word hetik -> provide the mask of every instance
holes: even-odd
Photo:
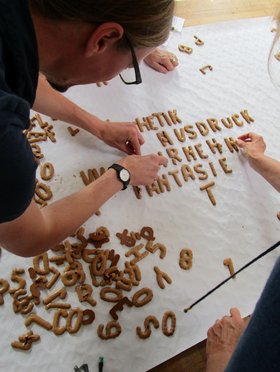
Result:
[[[194,126],[190,124],[184,125],[178,115],[176,110],[171,110],[166,113],[154,113],[148,117],[144,117],[142,121],[136,118],[136,123],[141,132],[148,131],[156,131],[156,136],[166,153],[159,151],[158,154],[167,156],[172,163],[176,168],[160,176],[150,185],[145,187],[146,191],[151,198],[154,194],[161,194],[167,191],[171,191],[171,185],[175,183],[179,187],[190,180],[206,181],[211,177],[217,177],[218,173],[218,169],[226,174],[232,173],[232,169],[228,166],[224,151],[227,150],[233,154],[240,151],[233,137],[226,137],[221,141],[217,141],[214,137],[206,139],[204,137],[222,132],[224,128],[229,129],[236,127],[244,127],[244,125],[254,123],[254,119],[249,114],[247,110],[240,111],[240,114],[234,114],[228,117],[218,120],[214,118],[209,118],[204,121],[196,122]],[[216,206],[216,200],[212,190],[216,183],[209,179],[209,184],[202,184],[200,190],[206,192],[212,204]],[[138,199],[142,198],[142,187],[133,187],[135,194]],[[221,155],[217,162],[209,161],[209,155]],[[204,144],[195,142],[194,144],[189,145],[190,141],[196,140],[200,138],[204,140]],[[165,127],[171,127],[176,126],[176,128],[172,128],[174,133],[161,129]],[[175,142],[179,142],[181,146],[180,150],[173,146]]]

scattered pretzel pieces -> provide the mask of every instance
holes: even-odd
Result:
[[[128,278],[124,276],[124,272],[121,272],[116,283],[116,287],[117,289],[121,289],[127,291],[131,291],[131,290],[133,286],[132,277]]]
[[[235,272],[232,259],[230,258],[226,258],[225,260],[224,258],[223,264],[228,267],[231,277],[232,275],[234,279],[235,277]]]
[[[34,279],[33,283],[30,286],[30,291],[34,300],[36,305],[39,305],[40,303],[40,297],[41,293],[40,290],[42,289],[46,289],[47,287],[47,279],[45,278],[39,277],[35,279]]]
[[[200,69],[200,71],[201,73],[205,75],[206,75],[206,70],[208,70],[213,71],[213,67],[211,65],[207,65],[203,67]]]
[[[163,316],[162,321],[162,331],[164,335],[169,337],[173,335],[175,331],[176,327],[176,316],[174,312],[170,311],[166,311]],[[168,322],[169,318],[171,321],[171,325],[169,329],[168,328]]]
[[[71,334],[77,333],[81,327],[84,315],[82,310],[79,308],[74,308],[70,310],[70,311],[67,318],[66,325],[67,331]],[[76,318],[76,319],[73,325],[73,319]]]
[[[74,136],[80,132],[81,131],[77,128],[74,128],[70,126],[68,126],[67,129],[71,136]]]
[[[139,268],[136,264],[131,264],[130,262],[126,261],[125,263],[125,267],[124,271],[121,271],[118,276],[116,280],[116,288],[123,289],[121,290],[129,291],[131,290],[133,286],[138,286],[141,280],[141,272]]]
[[[66,323],[66,321],[64,326],[62,326],[60,325],[60,321],[61,317],[68,319],[68,313],[66,309],[60,309],[55,312],[53,320],[53,326],[52,324],[54,334],[58,336],[64,334],[67,328]]]
[[[33,281],[37,276],[37,274],[34,269],[35,268],[31,267],[29,269],[28,267],[28,272],[31,280]]]
[[[102,82],[97,82],[96,84],[98,88],[99,86],[99,88],[103,86],[103,85],[107,86],[108,84],[108,82],[106,81]],[[111,121],[107,119],[106,121]]]
[[[31,148],[36,162],[39,163],[40,159],[42,159],[44,156],[41,151],[41,149],[39,145],[37,144],[31,144]]]
[[[188,270],[192,267],[193,261],[193,253],[191,249],[185,248],[187,249],[182,249],[180,253],[180,257],[179,262],[180,267],[184,270]]]
[[[112,316],[114,320],[118,320],[117,310],[118,311],[122,311],[124,309],[124,305],[131,307],[133,306],[133,304],[127,297],[123,297],[118,303],[116,303],[110,311],[110,315]]]
[[[32,283],[33,282],[30,286],[30,291],[36,305],[40,304],[40,289],[46,289],[47,287],[48,280],[47,279],[45,276],[38,276],[35,273],[36,277],[32,279]]]
[[[133,266],[130,262],[126,261],[125,263],[125,267],[124,274],[128,274],[130,279],[132,283],[132,285],[136,286],[139,285],[140,282],[142,277],[141,272],[138,265],[137,264],[133,264]]]
[[[53,327],[52,324],[51,324],[36,314],[34,313],[32,313],[26,318],[24,323],[26,327],[27,327],[33,323],[35,323],[45,329],[51,331]]]
[[[96,232],[89,234],[89,238],[84,236],[85,230],[79,230],[68,239],[51,250],[56,254],[61,254],[61,256],[53,256],[49,258],[47,253],[34,257],[33,266],[28,269],[28,273],[32,281],[30,287],[31,294],[27,295],[25,288],[26,283],[23,277],[25,269],[15,269],[13,279],[20,284],[13,292],[14,305],[18,312],[25,314],[29,313],[24,323],[27,327],[35,323],[47,330],[52,330],[54,334],[61,335],[66,332],[75,333],[79,331],[82,325],[92,324],[95,319],[95,311],[88,309],[72,308],[70,303],[59,302],[59,299],[65,299],[68,291],[63,287],[47,295],[42,301],[47,310],[54,309],[54,316],[51,322],[46,321],[43,316],[37,314],[32,310],[34,305],[40,305],[41,289],[51,289],[60,278],[64,285],[75,286],[80,302],[89,302],[93,307],[97,303],[92,296],[93,290],[91,285],[85,284],[85,273],[82,265],[78,260],[85,257],[88,262],[93,283],[102,286],[115,284],[115,288],[105,287],[100,290],[100,297],[105,301],[115,303],[109,312],[114,321],[108,323],[99,324],[97,332],[99,337],[105,340],[118,337],[122,331],[121,325],[117,321],[125,305],[130,306],[141,307],[149,303],[153,297],[153,291],[149,288],[143,288],[134,293],[130,298],[124,296],[121,289],[130,291],[133,286],[138,286],[141,281],[141,271],[136,263],[151,253],[155,253],[159,249],[161,259],[166,256],[166,246],[156,243],[153,229],[147,225],[137,232],[130,232],[126,230],[119,236],[128,246],[137,242],[138,246],[130,246],[126,256],[134,255],[133,260],[124,262],[124,267],[121,271],[118,266],[120,256],[112,249],[102,250],[100,242],[109,238],[109,231],[102,225]],[[140,338],[148,338],[151,334],[151,324],[156,329],[161,327],[156,317],[150,316],[144,320],[144,328],[137,327],[136,332]],[[166,273],[155,267],[158,283],[161,288],[165,288],[164,280],[171,285],[172,281]],[[56,267],[50,265],[50,261],[66,265],[61,274]],[[96,249],[86,249],[89,243],[94,244]],[[171,333],[169,322],[166,333]],[[139,244],[142,239],[146,240],[143,244]],[[0,278],[0,296],[2,283]],[[18,346],[26,348],[25,344]],[[97,246],[93,243],[97,241]]]
[[[37,181],[35,189],[35,193],[38,198],[44,202],[49,201],[53,196],[51,189],[45,184]]]
[[[34,305],[31,301],[32,297],[31,296],[27,296],[27,291],[24,289],[19,289],[14,293],[13,298],[13,309],[15,313],[27,314],[28,313],[31,311],[32,311]]]
[[[108,302],[119,302],[123,297],[122,291],[116,288],[106,287],[105,287],[100,290],[100,298],[105,301]],[[108,296],[109,294],[114,295],[114,297],[110,296]]]
[[[117,278],[120,273],[117,266],[113,266],[105,270],[103,277],[106,284],[110,284],[111,285],[114,280],[117,280]]]
[[[7,281],[4,279],[0,279],[0,306],[4,304],[4,297],[3,295],[8,291],[10,286],[8,281]]]
[[[133,247],[136,243],[136,237],[134,233],[128,234],[128,230],[126,229],[124,229],[122,233],[117,233],[116,235],[120,240],[120,244],[129,247]]]
[[[52,262],[53,262],[58,266],[63,265],[66,260],[66,255],[64,254],[62,255],[58,255],[50,257],[49,261]]]
[[[92,296],[93,290],[91,286],[87,284],[83,284],[81,285],[76,287],[76,291],[80,302],[88,302],[92,307],[96,306],[97,302],[94,300]]]
[[[87,325],[92,324],[95,319],[95,315],[94,311],[89,309],[85,309],[84,311],[83,309],[83,318],[82,323],[83,325]]]
[[[103,244],[109,242],[109,238],[110,234],[107,228],[102,226],[98,228],[97,229],[95,233],[93,233],[89,234],[89,238],[88,241],[94,243],[92,244],[96,247],[94,248],[101,248]]]
[[[121,333],[121,326],[119,322],[115,321],[111,321],[107,323],[105,330],[105,335],[104,332],[104,326],[103,324],[99,324],[97,331],[98,335],[101,339],[106,340],[118,337]],[[115,330],[115,332],[112,331]]]
[[[101,276],[105,274],[106,268],[107,258],[105,252],[103,251],[96,255],[90,265],[90,270],[92,274],[96,276]]]
[[[163,289],[165,288],[165,285],[163,280],[165,280],[168,284],[172,284],[172,280],[167,273],[162,271],[156,266],[154,268],[156,275],[157,282],[160,288]]]
[[[33,343],[39,341],[40,339],[40,335],[34,334],[32,330],[30,330],[30,331],[23,335],[19,336],[18,340],[12,342],[11,345],[14,348],[26,351],[31,349]]]
[[[52,302],[55,298],[59,297],[61,299],[65,299],[67,295],[67,292],[65,287],[60,288],[62,289],[56,290],[56,291],[52,293],[47,297],[43,300],[44,305],[47,305]]]
[[[152,315],[148,316],[147,316],[144,321],[144,331],[142,331],[141,327],[137,326],[136,329],[136,333],[140,339],[145,339],[151,336],[151,330],[150,323],[153,324],[154,328],[157,329],[159,328],[159,322],[155,316],[150,316]]]
[[[45,307],[47,310],[55,308],[56,309],[70,309],[71,307],[71,305],[67,303],[63,303],[53,302],[51,303],[50,303],[46,305],[45,306]]]
[[[43,180],[47,181],[52,179],[54,175],[54,167],[52,163],[48,162],[47,162],[43,164],[42,163],[40,170],[40,175]]]
[[[73,243],[71,245],[71,255],[74,259],[78,260],[82,258],[83,254],[83,252],[87,246],[88,245],[88,241],[87,240],[82,234],[78,234],[76,237],[79,242]]]
[[[155,240],[154,233],[153,229],[151,227],[145,226],[141,229],[141,230],[140,234],[142,238],[146,239],[148,241],[153,241]]]
[[[61,278],[62,281],[65,286],[72,286],[76,284],[78,282],[81,284],[83,284],[85,280],[85,274],[83,270],[83,267],[81,263],[75,261],[72,265],[68,265],[64,270],[62,275]]]
[[[277,214],[277,217],[280,222],[280,210]]]
[[[49,274],[50,270],[49,263],[48,254],[47,252],[33,258],[33,264],[35,272],[40,275],[45,275]],[[43,268],[40,267],[40,263],[43,262]]]
[[[148,241],[145,248],[146,248],[146,250],[153,254],[158,250],[160,250],[160,258],[163,259],[166,255],[166,249],[165,245],[158,243],[157,243],[153,245],[153,243],[152,241]]]
[[[194,36],[195,40],[196,40],[195,43],[197,46],[203,46],[204,44],[204,43],[201,39],[196,36]]]
[[[40,208],[43,208],[47,206],[48,204],[48,203],[40,198],[36,195],[34,195],[33,199],[37,205],[39,205]]]
[[[47,289],[51,289],[54,285],[60,276],[60,272],[54,267],[50,267],[50,272],[54,273],[53,274],[52,278],[46,283],[46,287]]]
[[[151,289],[149,288],[142,288],[133,295],[132,301],[133,305],[137,307],[141,307],[145,305],[151,301],[153,297],[153,293]],[[141,301],[141,296],[142,298],[144,295],[144,297]]]
[[[189,54],[192,54],[193,50],[193,48],[186,46],[188,45],[181,44],[178,46],[178,50],[181,52]]]
[[[150,252],[145,251],[142,253],[140,253],[140,251],[143,247],[144,249],[144,244],[140,244],[135,246],[125,253],[126,258],[127,257],[131,257],[129,256],[133,255],[136,257],[130,261],[131,265],[133,265],[135,264],[146,257],[149,253]]]
[[[11,276],[11,280],[14,282],[18,282],[19,286],[14,288],[11,288],[9,291],[9,292],[12,296],[18,289],[24,289],[26,285],[26,281],[21,275],[25,273],[25,270],[21,268],[15,268],[12,272]]]
[[[96,255],[98,252],[98,250],[96,249],[89,249],[85,248],[87,249],[83,249],[82,253],[82,257],[85,262],[90,263],[93,261],[96,256]]]
[[[274,56],[277,61],[280,61],[280,52],[274,55]]]
[[[214,195],[211,189],[215,184],[214,180],[213,182],[209,182],[209,183],[202,186],[200,188],[201,191],[206,191],[209,198],[213,206],[217,205],[216,204],[216,200]]]
[[[73,263],[74,265],[74,259],[72,250],[72,246],[69,240],[67,240],[64,242],[65,250],[65,258],[69,265],[70,267]]]

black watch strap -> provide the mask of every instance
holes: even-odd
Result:
[[[115,170],[117,174],[118,179],[122,182],[123,186],[122,190],[125,190],[128,186],[130,182],[130,173],[127,169],[120,165],[116,163],[114,163],[107,169],[111,169],[111,168]]]

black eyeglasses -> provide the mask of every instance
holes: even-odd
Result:
[[[135,75],[135,80],[133,81],[127,81],[123,78],[121,74],[119,74],[120,77],[124,84],[125,83],[127,85],[138,84],[142,83],[142,80],[139,66],[135,52],[133,47],[128,37],[124,34],[124,37],[130,49],[132,57],[132,64],[134,69]]]

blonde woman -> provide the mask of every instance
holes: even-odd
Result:
[[[264,372],[273,372],[280,371],[280,360],[279,356],[280,340],[280,258],[278,258],[249,322],[241,317],[240,311],[236,308],[230,309],[230,314],[215,322],[213,326],[208,330],[207,337],[207,372],[241,372],[245,371]],[[262,176],[280,193],[280,162],[270,157],[265,154],[266,145],[263,139],[260,135],[253,133],[248,133],[239,137],[236,141],[237,144],[247,157],[251,167]],[[277,17],[278,23],[278,29],[275,40],[276,42],[279,38],[280,30],[279,26],[280,16],[280,12]]]

